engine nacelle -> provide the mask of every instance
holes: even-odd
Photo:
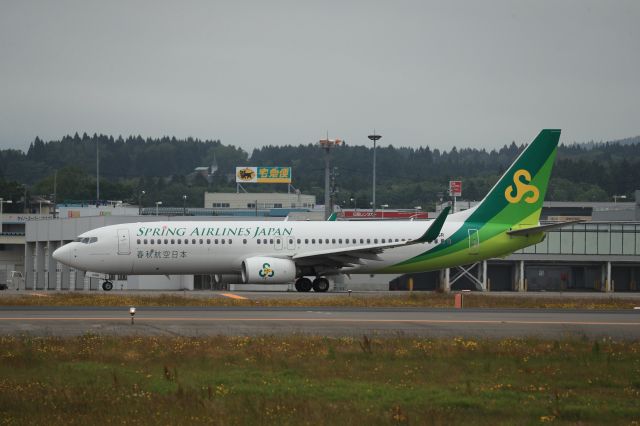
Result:
[[[276,284],[289,283],[294,281],[296,277],[296,266],[293,260],[270,257],[251,257],[244,260],[242,264],[242,275],[243,283],[261,283]]]
[[[238,284],[243,283],[242,275],[238,273],[239,274],[214,274],[213,278],[215,285],[228,284]]]

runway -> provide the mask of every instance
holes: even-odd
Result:
[[[556,338],[585,336],[590,338],[609,337],[617,339],[640,339],[640,310],[619,311],[480,309],[463,309],[329,308],[257,308],[235,307],[198,308],[182,307],[173,308],[143,307],[137,309],[133,325],[127,307],[116,308],[74,307],[1,307],[0,312],[0,335],[70,336],[92,333],[115,335],[178,335],[182,336],[291,334],[296,333],[333,336],[380,335],[401,335],[431,337],[449,337],[456,336],[488,338],[524,337]]]

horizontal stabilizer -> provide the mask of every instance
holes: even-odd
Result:
[[[584,222],[584,220],[573,220],[571,221],[559,222],[532,227],[514,230],[508,231],[507,232],[508,235],[517,236],[528,236],[532,234],[543,232],[547,232],[551,230],[561,228],[568,225],[577,223]]]

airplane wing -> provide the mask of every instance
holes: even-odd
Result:
[[[507,231],[507,235],[518,236],[528,236],[532,234],[543,232],[547,232],[554,229],[561,228],[568,225],[577,223],[584,222],[584,220],[571,220],[573,221],[568,221],[548,224],[537,226]]]
[[[354,266],[358,264],[362,264],[362,259],[371,260],[380,260],[378,255],[387,249],[423,243],[429,243],[438,238],[450,209],[448,206],[438,216],[435,220],[431,222],[423,234],[418,238],[413,240],[374,244],[351,247],[329,249],[297,254],[291,257],[297,264],[304,265],[323,265],[337,267]]]

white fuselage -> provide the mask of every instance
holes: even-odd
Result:
[[[78,269],[109,274],[218,274],[239,273],[243,260],[251,257],[262,256],[281,258],[290,258],[306,254],[320,254],[338,249],[369,249],[395,242],[411,241],[420,237],[429,226],[429,221],[297,222],[268,222],[167,221],[133,223],[109,226],[92,230],[80,235],[77,240],[56,250],[54,257],[61,262]],[[447,221],[437,241],[386,249],[375,259],[360,259],[360,264],[342,268],[340,272],[353,273],[371,273],[411,258],[442,242],[462,224]]]

